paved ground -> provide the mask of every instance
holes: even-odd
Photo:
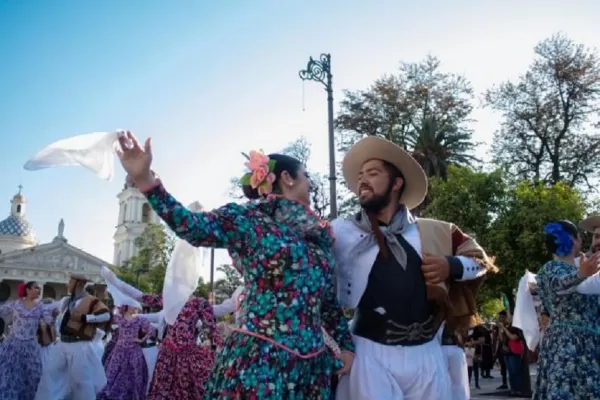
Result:
[[[481,390],[471,389],[471,400],[490,400],[513,399],[517,399],[505,396],[483,395],[484,394],[495,392],[497,387],[502,384],[500,371],[496,369],[492,372],[493,379],[480,379]],[[531,372],[532,380],[532,384],[536,383],[535,382],[536,367],[532,365]]]

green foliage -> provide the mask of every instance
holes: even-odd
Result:
[[[550,256],[545,249],[543,229],[546,224],[554,220],[569,220],[577,224],[583,216],[585,211],[585,205],[580,193],[576,190],[564,184],[558,184],[553,186],[533,185],[523,181],[515,187],[508,195],[505,205],[494,221],[486,238],[490,253],[496,256],[496,263],[500,269],[500,273],[488,279],[489,284],[496,289],[496,294],[505,293],[509,299],[513,299],[513,293],[520,278],[526,270],[536,271],[549,260]]]
[[[597,128],[597,117],[600,104],[600,59],[597,51],[576,43],[560,33],[540,42],[534,49],[534,60],[526,72],[514,82],[505,82],[487,91],[486,96],[486,105],[501,115],[501,123],[492,143],[494,162],[506,168],[517,179],[550,184],[565,183],[571,186],[589,187],[594,184],[590,179],[597,178],[600,167],[600,135]]]
[[[200,277],[196,291],[194,293],[195,296],[201,297],[207,299],[208,299],[210,292],[210,285],[209,283],[204,281],[203,277]]]
[[[358,140],[366,136],[380,136],[395,143],[411,152],[429,176],[445,177],[449,165],[471,166],[477,159],[472,155],[475,149],[475,144],[472,140],[472,131],[469,126],[471,113],[473,109],[473,92],[469,81],[461,75],[442,72],[440,60],[430,55],[420,62],[412,63],[401,63],[398,74],[385,76],[377,80],[366,90],[346,91],[340,103],[340,110],[335,122],[338,133],[339,150],[344,152]]]
[[[469,168],[449,166],[447,181],[440,178],[431,179],[429,193],[431,200],[424,212],[423,217],[437,219],[452,222],[484,244],[494,216],[498,215],[505,200],[507,188],[500,171],[490,173],[475,171]]]
[[[217,271],[224,274],[224,277],[214,282],[214,293],[215,303],[219,303],[231,297],[236,289],[243,284],[242,276],[240,274],[234,267],[230,265],[225,264],[217,267]]]
[[[478,312],[481,317],[485,320],[495,320],[499,312],[505,309],[502,299],[498,297],[486,298],[480,298],[481,300],[478,305]]]
[[[119,278],[145,292],[156,293],[160,293],[163,287],[165,274],[174,245],[174,238],[167,231],[164,225],[160,224],[149,224],[144,231],[135,241],[138,252],[118,269],[117,274]]]

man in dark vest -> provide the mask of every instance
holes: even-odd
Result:
[[[350,374],[340,378],[337,394],[339,400],[405,399],[437,400],[448,398],[451,387],[447,360],[441,345],[441,327],[444,322],[450,332],[476,325],[475,297],[486,273],[498,270],[475,240],[450,223],[429,219],[415,218],[410,211],[420,205],[427,193],[428,180],[423,170],[412,156],[400,147],[386,140],[370,136],[359,141],[348,151],[343,161],[343,174],[348,186],[358,197],[362,210],[353,217],[333,221],[335,239],[334,254],[336,260],[338,297],[342,307],[356,309],[352,327],[356,353]]]

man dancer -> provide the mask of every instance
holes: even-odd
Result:
[[[334,253],[337,263],[338,296],[342,307],[355,308],[353,327],[356,354],[350,375],[341,378],[337,395],[338,400],[407,399],[434,400],[449,398],[450,382],[447,363],[437,333],[442,321],[452,330],[474,326],[475,297],[486,271],[496,272],[496,268],[480,246],[474,240],[450,223],[427,219],[415,219],[409,212],[425,199],[428,182],[423,169],[406,151],[389,141],[375,137],[367,137],[354,145],[343,159],[343,173],[348,186],[358,197],[362,210],[351,218],[334,220],[333,226],[336,239]]]
[[[36,400],[74,399],[72,400],[95,399],[106,383],[106,375],[100,359],[97,355],[93,342],[98,326],[109,324],[111,319],[111,314],[109,309],[95,297],[87,293],[85,289],[87,279],[84,275],[72,274],[67,287],[70,296],[63,301],[59,318],[60,341],[56,344],[57,348],[51,361],[51,367],[55,374],[62,378],[51,382],[43,379],[38,390]]]
[[[592,242],[590,252],[586,256],[590,256],[595,253],[600,251],[600,216],[591,216],[579,222],[579,228],[583,230],[592,234]]]

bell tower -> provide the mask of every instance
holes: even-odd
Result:
[[[126,182],[122,190],[117,196],[119,203],[119,210],[118,219],[114,236],[114,248],[113,265],[120,266],[136,254],[138,250],[135,245],[135,241],[144,231],[149,224],[157,224],[161,221],[146,200],[145,197],[133,184]]]

